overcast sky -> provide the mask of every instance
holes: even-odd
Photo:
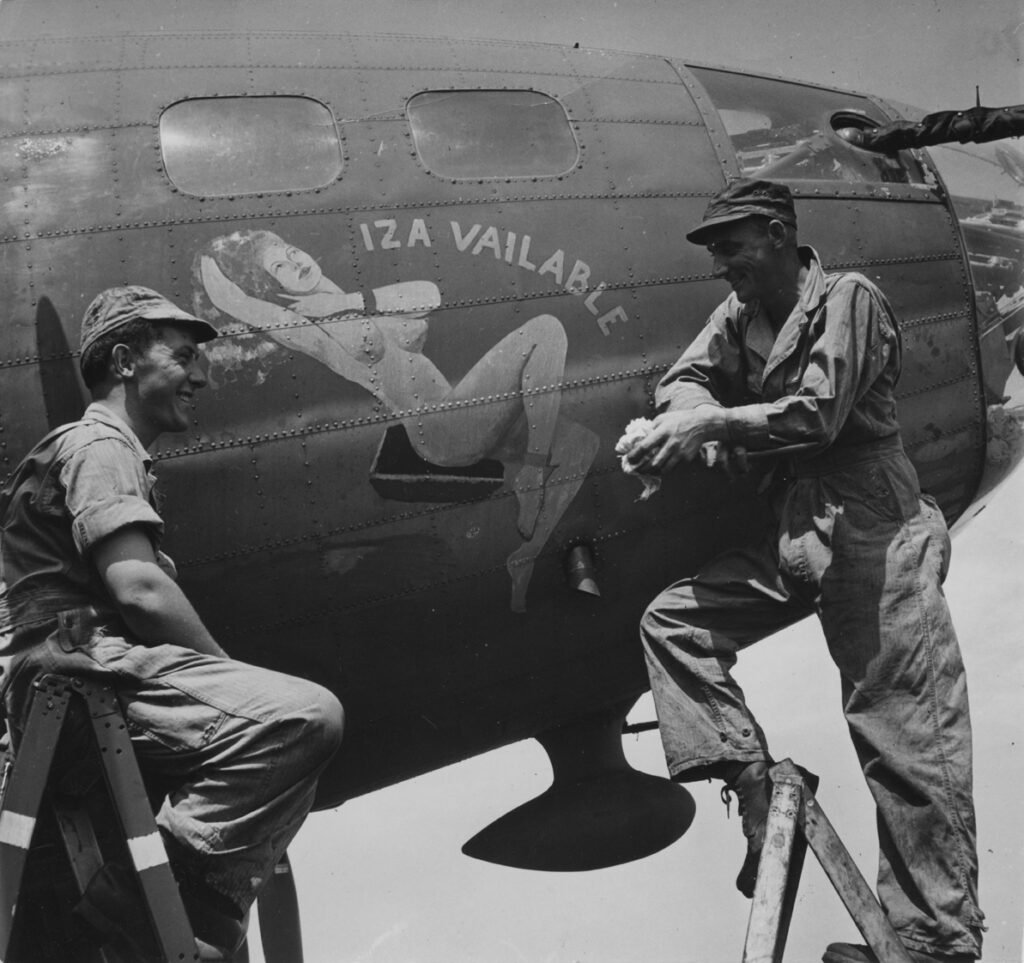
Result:
[[[473,861],[459,852],[463,842],[495,817],[546,789],[550,774],[543,751],[533,742],[521,744],[353,801],[337,811],[314,815],[291,850],[300,888],[308,963],[739,963],[749,905],[732,887],[744,846],[736,813],[728,822],[714,786],[696,786],[698,814],[689,833],[662,853],[628,866],[586,874],[554,875],[512,870]],[[780,0],[758,3],[735,0],[558,0],[408,1],[345,11],[351,30],[504,38],[643,51],[751,69],[871,92],[930,110],[972,106],[976,84],[988,106],[1024,102],[1020,65],[1024,41],[1024,17],[1019,0],[877,0]],[[1020,607],[1024,473],[1019,473],[955,540],[953,569],[947,589],[967,661],[975,723],[977,797],[982,863],[981,897],[990,922],[986,963],[1019,963],[1021,957],[1022,833],[1018,792],[1022,782],[1020,706],[1023,675]],[[746,654],[738,673],[778,755],[791,754],[823,776],[819,798],[871,882],[877,854],[872,809],[841,718],[838,682],[816,625],[807,622]],[[858,938],[835,895],[810,856],[785,958],[793,963],[816,961],[829,940]],[[627,739],[627,752],[636,767],[663,775],[664,765],[656,733]],[[642,704],[635,715],[651,718],[650,707]]]

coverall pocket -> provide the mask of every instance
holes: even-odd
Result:
[[[909,477],[898,462],[888,459],[880,459],[831,472],[822,479],[834,498],[841,501],[851,522],[864,509],[870,515],[891,522],[903,522],[919,512],[919,494],[915,478]]]
[[[98,667],[113,674],[114,682],[130,734],[141,735],[173,752],[186,752],[205,748],[222,726],[228,715],[215,699],[198,699],[188,686],[178,684],[181,674],[196,670],[193,663],[202,663],[203,657],[189,650],[171,645],[141,645],[117,636],[96,633],[85,648]]]

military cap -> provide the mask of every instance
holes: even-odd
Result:
[[[146,320],[155,323],[168,323],[187,328],[193,335],[197,343],[205,342],[217,337],[217,330],[210,324],[184,311],[154,290],[138,285],[111,287],[98,294],[87,308],[83,317],[80,336],[80,349],[82,358],[90,346],[99,338],[135,320]]]
[[[742,179],[731,182],[711,201],[704,214],[701,224],[685,235],[687,239],[696,244],[706,244],[716,227],[754,216],[764,216],[795,227],[797,223],[792,194],[787,186],[763,180]]]

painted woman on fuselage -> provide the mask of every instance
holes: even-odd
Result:
[[[260,331],[283,346],[309,354],[346,379],[362,386],[394,412],[400,412],[410,440],[422,458],[438,466],[460,467],[491,457],[518,468],[511,483],[519,505],[517,528],[525,543],[508,558],[508,569],[513,581],[513,608],[521,611],[534,560],[578,489],[597,451],[597,435],[559,415],[567,342],[563,324],[551,314],[539,314],[501,339],[453,386],[423,350],[428,330],[427,314],[441,304],[438,288],[430,281],[407,281],[374,290],[374,305],[367,306],[361,293],[348,293],[324,274],[314,258],[269,231],[245,231],[218,238],[196,255],[193,272],[215,308]]]

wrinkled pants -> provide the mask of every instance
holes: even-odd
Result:
[[[688,781],[715,776],[721,762],[769,760],[766,740],[731,673],[738,651],[813,612],[819,616],[832,659],[840,671],[844,711],[863,773],[876,803],[880,849],[878,893],[885,912],[907,947],[924,951],[980,955],[983,916],[977,904],[976,830],[972,795],[971,733],[964,666],[942,588],[949,557],[949,537],[942,514],[931,499],[920,495],[915,470],[901,451],[832,460],[831,470],[805,473],[789,481],[774,503],[777,525],[758,547],[725,552],[692,577],[673,584],[654,600],[642,618],[641,634],[668,767],[673,779]]]
[[[56,618],[24,630],[35,635],[35,640],[21,640],[23,654],[12,658],[3,697],[11,725],[18,734],[27,716],[35,679],[44,673],[79,674],[99,679],[114,686],[146,785],[167,794],[156,816],[174,870],[184,888],[194,884],[228,900],[223,910],[240,919],[266,881],[312,807],[318,777],[339,746],[343,725],[342,708],[331,692],[314,683],[233,660],[207,656],[179,646],[132,644],[118,624],[88,608],[63,611]]]

